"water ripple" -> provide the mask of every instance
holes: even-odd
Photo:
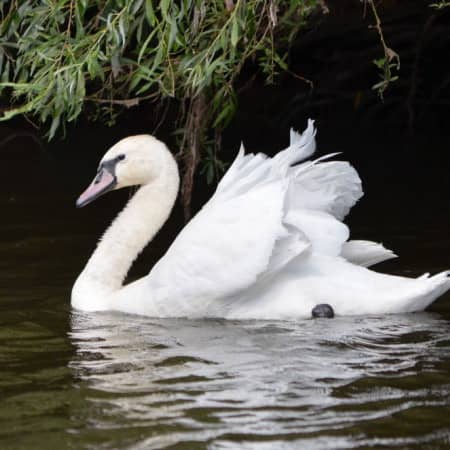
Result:
[[[450,359],[449,322],[437,314],[425,313],[411,315],[293,322],[233,322],[217,320],[157,320],[107,313],[88,315],[75,313],[72,317],[70,339],[77,350],[69,365],[79,389],[85,390],[84,400],[94,405],[90,418],[96,429],[113,430],[141,430],[128,444],[129,448],[206,448],[211,449],[252,448],[360,448],[369,446],[412,448],[419,442],[444,442],[449,436],[443,416],[430,418],[430,411],[450,412],[449,363]],[[421,440],[412,440],[415,422],[420,423]],[[405,417],[411,425],[405,433]]]

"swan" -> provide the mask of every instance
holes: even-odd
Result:
[[[213,196],[179,234],[166,253],[145,277],[125,285],[124,280],[131,265],[140,252],[153,238],[166,221],[177,198],[179,187],[179,173],[175,159],[164,143],[149,135],[128,136],[110,148],[103,157],[94,180],[77,200],[77,207],[85,206],[107,192],[129,186],[139,185],[139,189],[104,234],[72,289],[71,303],[75,309],[87,311],[112,311],[157,317],[252,319],[293,319],[310,318],[314,308],[323,304],[330,307],[336,315],[364,315],[421,311],[450,288],[450,271],[413,278],[378,273],[367,267],[396,256],[393,252],[374,242],[349,239],[349,230],[342,220],[363,194],[360,177],[348,162],[329,160],[334,154],[308,161],[316,148],[314,122],[310,119],[303,134],[291,130],[289,147],[270,158],[263,154],[246,154],[242,145],[234,161],[222,178]]]

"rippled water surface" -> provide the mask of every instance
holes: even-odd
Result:
[[[446,295],[428,312],[404,315],[291,322],[161,320],[106,313],[90,315],[72,312],[68,303],[71,284],[94,245],[95,239],[111,218],[110,199],[98,204],[98,208],[76,211],[72,206],[76,191],[89,180],[87,175],[81,183],[70,171],[70,163],[61,163],[58,170],[50,168],[46,176],[36,175],[34,188],[23,191],[17,173],[30,177],[35,171],[17,166],[13,176],[3,168],[2,177],[12,189],[0,192],[0,204],[3,214],[0,226],[0,400],[0,449],[259,449],[321,449],[372,448],[431,449],[450,448],[450,297]],[[405,257],[383,268],[414,277],[427,270],[444,270],[450,251],[447,212],[432,205],[427,212],[436,211],[434,219],[416,224],[391,214],[389,221],[356,216],[355,232],[370,239],[382,239]],[[144,273],[171,238],[171,230],[162,235],[143,259],[141,269]],[[61,173],[69,178],[61,185]]]
[[[308,321],[300,323],[157,320],[112,314],[70,314],[70,323],[63,327],[67,307],[55,312],[53,302],[42,301],[40,313],[12,314],[3,319],[0,333],[2,369],[1,385],[2,399],[0,410],[2,448],[205,448],[216,449],[239,448],[363,448],[368,447],[429,448],[450,445],[449,421],[450,407],[450,321],[437,313],[398,316]]]

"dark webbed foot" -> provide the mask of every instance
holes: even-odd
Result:
[[[334,316],[334,311],[332,307],[328,304],[317,304],[312,310],[312,317],[315,318],[333,318]]]

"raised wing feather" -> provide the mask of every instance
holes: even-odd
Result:
[[[288,173],[291,166],[307,158],[314,152],[316,147],[315,140],[316,131],[314,127],[314,121],[308,119],[308,124],[306,130],[301,134],[291,129],[291,139],[290,146],[277,154],[272,159],[261,153],[244,155],[244,148],[242,145],[235,160],[223,177],[218,186],[214,197],[229,197],[241,194],[258,184],[275,179],[285,179],[285,183],[289,183],[291,177]]]
[[[326,212],[341,220],[346,216],[353,205],[362,197],[363,193],[360,179],[356,171],[349,163],[341,161],[333,161],[331,162],[322,162],[314,164],[309,163],[305,163],[297,167],[292,168],[293,185],[290,191],[289,199],[291,208],[296,209],[312,209]]]
[[[261,154],[244,154],[243,146],[219,184],[213,197],[182,231],[165,255],[152,270],[148,278],[153,292],[157,292],[163,308],[164,298],[179,299],[180,315],[191,315],[197,304],[201,303],[203,311],[208,302],[228,298],[275,274],[300,255],[308,258],[311,250],[328,255],[339,255],[343,243],[348,239],[348,228],[333,217],[341,215],[345,208],[340,206],[337,212],[330,204],[337,199],[337,192],[344,198],[351,189],[345,191],[344,186],[349,177],[355,179],[353,168],[342,163],[328,163],[308,162],[292,168],[315,151],[315,132],[313,122],[309,120],[307,129],[301,134],[291,131],[291,145],[271,158]],[[305,210],[305,200],[296,197],[310,195],[315,188],[317,195],[314,201]],[[331,187],[321,184],[321,180],[342,185],[326,196]],[[332,174],[327,178],[322,166],[330,167]],[[342,202],[348,206],[353,200]]]

